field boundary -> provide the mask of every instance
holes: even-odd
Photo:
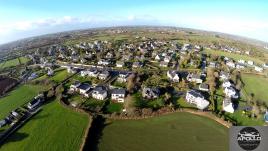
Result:
[[[75,112],[78,112],[82,114],[86,114],[89,120],[89,121],[85,130],[84,135],[82,138],[82,143],[81,143],[79,151],[83,151],[83,149],[85,145],[86,141],[88,137],[88,133],[91,126],[92,121],[93,120],[91,115],[90,117],[90,114],[82,109],[76,108],[74,108],[64,103],[65,102],[61,100],[63,99],[59,99],[59,103],[65,108],[66,108]]]
[[[150,118],[157,117],[164,115],[166,115],[174,113],[185,112],[201,116],[206,117],[217,122],[218,123],[228,128],[229,128],[233,125],[232,124],[214,115],[210,112],[206,112],[200,111],[189,109],[178,109],[180,110],[176,110],[169,112],[167,112],[155,115],[149,116],[144,116],[128,117],[122,117],[118,116],[112,117],[105,115],[107,114],[102,114],[105,118],[113,120],[137,120]]]

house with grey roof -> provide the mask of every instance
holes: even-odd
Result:
[[[81,95],[82,94],[85,95],[87,91],[89,91],[91,89],[91,85],[87,83],[84,83],[80,84],[77,88],[77,89]]]
[[[70,90],[73,91],[77,91],[79,86],[82,84],[78,81],[76,81],[70,85]]]
[[[200,83],[204,82],[203,81],[201,77],[201,75],[192,73],[189,73],[187,76],[187,80],[191,82]]]
[[[167,70],[167,76],[171,81],[175,82],[179,82],[180,78],[179,73],[177,71],[173,70],[169,70],[168,72]]]
[[[232,99],[227,97],[223,99],[223,105],[222,103],[223,110],[230,113],[234,113],[234,108],[233,104],[231,100]]]
[[[144,65],[140,62],[134,62],[132,66],[134,68],[140,68]]]
[[[127,78],[129,77],[130,73],[128,72],[120,72],[117,78],[117,81],[123,83],[123,82],[127,82]]]
[[[106,98],[108,94],[107,88],[103,86],[96,86],[92,91],[92,97],[99,100],[103,100],[106,99]]]
[[[142,92],[142,96],[145,98],[149,99],[153,99],[158,98],[160,94],[160,90],[157,88],[150,88],[147,87],[143,88]]]
[[[111,93],[111,99],[121,103],[123,103],[125,99],[126,94],[126,90],[124,89],[113,89]]]
[[[120,68],[124,67],[125,63],[122,61],[117,61],[116,63],[116,67]]]
[[[219,78],[220,76],[220,80],[224,81],[225,80],[229,79],[229,73],[227,72],[221,71],[220,74]]]
[[[186,100],[188,103],[196,105],[197,108],[202,110],[208,107],[209,103],[204,97],[201,93],[195,90],[189,90],[188,92],[187,90],[186,96]]]
[[[110,75],[109,71],[102,71],[98,76],[98,78],[102,80],[106,80],[109,76]]]
[[[208,92],[209,90],[209,85],[205,83],[201,83],[199,86],[199,90]]]

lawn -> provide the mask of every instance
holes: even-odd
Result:
[[[110,113],[115,113],[113,112],[120,113],[122,111],[123,107],[123,103],[119,103],[111,102],[105,107],[105,112]]]
[[[264,125],[264,121],[261,117],[261,119],[250,118],[246,115],[243,114],[241,110],[238,110],[233,113],[234,114],[229,113],[225,113],[226,117],[228,117],[237,121],[238,123],[238,125],[245,126],[262,126]]]
[[[61,69],[58,69],[54,71],[54,75],[50,77],[47,76],[46,74],[34,80],[43,80],[47,78],[48,78],[51,80],[56,81],[54,82],[58,83],[66,79],[69,75],[67,71],[68,70],[63,69],[59,68]]]
[[[24,85],[17,87],[17,88],[9,93],[8,94],[8,95],[0,99],[0,119],[1,119],[7,116],[9,112],[24,104],[28,102],[42,90],[40,86],[28,85]]]
[[[186,99],[182,97],[178,99],[177,102],[180,106],[180,107],[185,108],[189,108],[196,109],[198,108],[194,105],[189,103],[185,100]]]
[[[37,151],[46,151],[50,150],[57,151],[78,151],[80,147],[84,133],[89,122],[89,119],[87,115],[81,113],[75,112],[69,109],[62,107],[57,101],[53,101],[43,107],[41,112],[39,113],[14,134],[8,138],[6,143],[1,147],[1,151],[14,151],[18,150]]]
[[[19,61],[17,57],[16,59],[9,60],[0,64],[0,68],[4,68],[11,67],[19,65]],[[22,64],[24,64],[29,61],[29,59],[25,57],[20,57],[20,60]]]
[[[255,57],[248,56],[246,55],[242,55],[234,53],[231,53],[219,50],[206,49],[205,51],[207,54],[211,54],[221,56],[225,56],[231,58],[232,58],[237,61],[237,60],[242,59],[246,61],[251,60],[255,62],[255,63],[262,64],[265,62]]]
[[[251,74],[243,74],[242,77],[242,79],[245,84],[245,85],[244,89],[249,97],[252,92],[254,95],[255,99],[268,103],[268,78],[266,78],[262,76]]]
[[[107,123],[102,132],[102,135],[99,141],[98,148],[101,151],[146,151],[150,150],[157,151],[161,151],[166,150],[170,151],[185,150],[212,150],[223,151],[228,150],[228,129],[214,121],[207,118],[195,115],[188,113],[180,112],[182,113],[175,113],[167,115],[151,118],[139,120],[118,120]]]

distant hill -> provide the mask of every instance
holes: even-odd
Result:
[[[127,27],[121,26],[123,27],[98,28],[92,28],[88,29],[80,30],[69,31],[51,34],[49,34],[33,37],[23,39],[5,44],[0,45],[0,52],[4,52],[16,50],[26,50],[34,48],[36,48],[48,45],[58,44],[70,39],[75,39],[82,35],[85,36],[90,36],[96,34],[96,31],[98,31],[110,29],[134,29],[132,28],[139,29],[153,29],[157,30],[166,29],[164,30],[171,29],[175,29],[187,32],[192,32],[200,34],[219,36],[220,37],[229,39],[246,43],[254,45],[260,47],[264,48],[264,47],[268,46],[268,43],[261,41],[253,39],[223,33],[207,31],[200,30],[194,29],[186,28],[159,26],[125,26]]]

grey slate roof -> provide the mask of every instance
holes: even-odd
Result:
[[[112,94],[125,94],[126,92],[126,90],[124,89],[113,89],[112,92]]]

